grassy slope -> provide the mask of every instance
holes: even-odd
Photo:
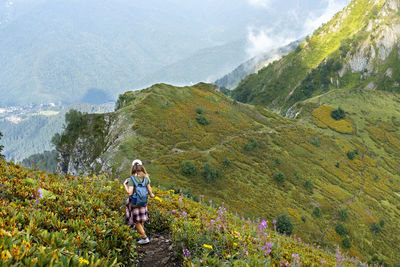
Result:
[[[370,113],[369,120],[376,120],[380,117],[386,123],[379,136],[373,137],[378,131],[362,132],[360,121],[365,119],[352,114],[358,107],[344,106],[350,113],[348,118],[354,121],[354,128],[359,129],[357,134],[342,134],[317,127],[311,120],[313,105],[305,105],[303,120],[288,120],[262,108],[237,103],[214,90],[213,86],[204,84],[181,88],[160,84],[138,92],[128,92],[122,97],[126,102],[114,113],[106,115],[113,118],[114,123],[108,136],[108,142],[114,140],[112,144],[106,145],[107,151],[100,156],[113,166],[113,173],[119,173],[121,178],[127,176],[131,160],[138,157],[145,161],[154,183],[167,188],[182,188],[194,195],[205,195],[220,203],[224,201],[233,210],[247,216],[265,217],[271,220],[283,212],[290,216],[295,226],[295,233],[310,242],[319,242],[332,248],[334,244],[340,244],[344,238],[335,233],[334,228],[339,222],[335,220],[339,208],[348,210],[349,218],[342,223],[350,230],[349,236],[352,244],[349,254],[368,259],[374,254],[383,255],[388,262],[394,262],[398,255],[399,234],[396,222],[399,218],[399,194],[400,190],[397,166],[400,162],[382,135],[387,137],[395,144],[400,141],[396,124],[392,122],[390,113]],[[205,162],[221,171],[222,177],[214,182],[208,183],[201,174]],[[383,100],[372,98],[363,106],[363,110],[377,110],[376,101],[395,108],[398,98],[394,95]],[[193,177],[185,177],[181,171],[184,160],[192,161],[198,167],[198,174]],[[386,223],[381,234],[373,235],[370,230],[371,224],[383,218]],[[203,126],[196,122],[196,107],[201,107],[210,124]],[[377,159],[371,140],[376,146],[387,147],[387,151],[381,149],[381,158]],[[356,149],[361,153],[353,160],[349,160],[345,154]],[[280,185],[274,178],[279,171],[285,175],[286,181]],[[312,215],[316,206],[323,212],[319,219]],[[349,104],[353,98],[358,99],[356,95],[345,96]],[[361,133],[372,137],[363,142]],[[228,166],[224,166],[224,158],[232,163]],[[339,162],[340,168],[334,167]]]
[[[0,266],[133,266],[136,255],[136,242],[137,234],[133,234],[125,224],[122,216],[124,209],[123,201],[125,193],[119,182],[104,176],[79,177],[65,176],[58,176],[26,170],[17,165],[0,160],[0,185],[1,189],[0,200],[0,239],[1,257]],[[200,266],[199,257],[205,266],[219,266],[225,263],[237,264],[241,266],[248,264],[252,266],[263,264],[298,262],[305,265],[325,263],[332,267],[335,263],[335,256],[293,238],[280,235],[271,229],[271,223],[267,229],[259,229],[259,222],[243,221],[222,207],[214,208],[202,203],[197,203],[170,192],[161,191],[155,188],[157,199],[149,201],[152,223],[146,227],[148,232],[158,232],[167,231],[171,233],[175,249],[182,256],[182,245],[191,252],[191,256],[184,259],[189,266]],[[268,254],[263,247],[267,242],[274,244]],[[204,248],[203,244],[210,245],[212,249]],[[357,262],[346,259],[349,265]]]
[[[324,59],[331,57],[339,58],[339,49],[343,40],[352,39],[368,22],[370,18],[370,13],[374,5],[373,1],[365,0],[353,0],[344,10],[340,12],[329,22],[320,28],[297,49],[286,56],[261,70],[256,74],[251,75],[244,79],[234,91],[233,94],[235,98],[243,102],[248,102],[256,104],[262,104],[277,108],[284,103],[286,99],[295,88],[298,87],[312,69],[324,64]],[[343,84],[351,84],[345,80],[352,77],[343,77]],[[380,6],[380,3],[375,4]]]

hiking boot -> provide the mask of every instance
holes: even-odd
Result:
[[[138,242],[139,246],[140,245],[148,244],[150,242],[148,237],[144,238],[146,239],[140,239]]]

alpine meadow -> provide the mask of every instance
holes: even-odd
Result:
[[[119,95],[114,108],[88,113],[87,109],[63,111],[65,122],[62,131],[47,131],[56,134],[50,139],[55,150],[33,155],[22,162],[23,167],[0,156],[0,266],[329,266],[400,266],[400,0],[352,0],[340,11],[306,38],[295,38],[293,42],[279,44],[274,48],[246,61],[212,84],[207,81],[179,86],[160,82],[139,90],[127,91]],[[205,57],[226,59],[229,65],[236,64],[232,57],[239,48],[226,49],[230,44],[203,51],[188,59],[137,76],[147,81],[164,77],[196,77],[196,65],[204,78],[208,75]],[[137,232],[129,225],[128,177],[132,177],[136,198],[138,185],[134,180],[141,165],[145,166],[152,185],[147,204],[150,222],[145,224],[146,238],[136,225]],[[272,7],[262,1],[248,1],[267,12]],[[147,238],[148,244],[140,243]]]

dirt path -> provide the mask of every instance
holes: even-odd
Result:
[[[169,267],[182,266],[182,260],[176,254],[173,249],[173,243],[170,235],[154,234],[149,236],[150,243],[145,245],[138,245],[138,251],[137,249],[138,257],[137,262],[138,266],[143,267],[163,267],[167,266]]]
[[[177,154],[192,152],[197,152],[203,154],[208,154],[211,152],[216,150],[223,145],[230,142],[235,138],[245,137],[249,135],[250,134],[262,134],[266,133],[270,134],[279,129],[282,129],[295,127],[303,124],[305,120],[309,119],[312,116],[308,115],[295,122],[287,125],[279,126],[269,129],[264,129],[256,131],[251,131],[240,134],[227,137],[226,139],[206,150],[200,151],[202,150],[186,150],[180,149],[175,147],[171,149],[171,153],[169,154],[163,155],[157,158],[152,160],[152,161],[156,161],[160,159],[160,158],[167,157],[172,155]]]

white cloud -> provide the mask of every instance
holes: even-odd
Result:
[[[248,0],[249,4],[253,5],[254,6],[258,6],[266,8],[268,8],[270,3],[270,0]]]
[[[335,14],[341,10],[342,10],[345,4],[343,0],[324,0],[326,1],[328,5],[327,6],[322,13],[322,14],[317,15],[313,13],[308,16],[304,23],[303,30],[304,35],[310,34],[324,23],[325,23],[332,19]]]
[[[319,12],[315,11],[304,14],[305,10],[303,10],[301,5],[299,5],[294,8],[287,10],[287,15],[275,21],[275,25],[269,25],[269,27],[248,28],[246,51],[249,57],[258,56],[277,48],[282,47],[290,43],[313,33],[318,27],[327,22],[351,0],[323,0],[326,5],[325,8],[319,9]],[[248,0],[249,3],[261,5],[262,0]],[[265,1],[265,7],[268,7],[267,3],[269,3],[273,0]]]
[[[248,32],[247,41],[248,43],[246,51],[249,57],[254,57],[270,51],[272,50],[286,45],[295,40],[294,38],[289,36],[285,34],[275,34],[270,30],[266,29],[256,30],[249,27]]]

